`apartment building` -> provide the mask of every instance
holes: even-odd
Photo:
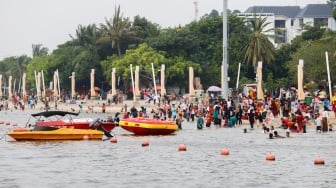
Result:
[[[269,34],[278,36],[276,40],[270,39],[275,45],[283,43],[290,43],[296,36],[301,35],[304,30],[304,25],[315,26],[319,26],[328,28],[332,30],[336,30],[336,23],[333,17],[333,11],[332,7],[327,4],[308,4],[305,8],[301,8],[298,6],[254,6],[250,7],[243,13],[236,14],[240,17],[243,17],[247,19],[251,19],[257,16],[257,17],[261,16],[262,18],[267,17],[266,21],[270,23],[266,29],[275,28]]]

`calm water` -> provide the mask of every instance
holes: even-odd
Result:
[[[307,134],[291,134],[292,138],[286,139],[275,139],[271,140],[259,130],[251,130],[244,135],[243,130],[247,125],[237,128],[213,128],[197,130],[195,123],[184,123],[182,130],[171,136],[146,136],[150,143],[149,147],[142,147],[141,142],[144,137],[134,136],[118,127],[113,130],[119,143],[112,143],[108,141],[68,141],[46,142],[19,142],[13,141],[8,137],[4,137],[0,142],[0,187],[18,188],[23,187],[75,187],[168,187],[260,187],[334,187],[336,180],[335,174],[336,160],[336,148],[335,143],[336,133],[318,134],[309,129]],[[0,112],[0,120],[15,122],[22,126],[29,117],[29,112]],[[322,166],[314,165],[314,159],[319,155],[324,158],[326,164]],[[273,152],[276,157],[276,161],[266,161],[265,157],[267,152]],[[227,147],[230,151],[230,156],[220,156],[220,150]],[[183,142],[187,147],[187,152],[178,152],[178,147]],[[0,125],[1,136],[5,134],[6,125]],[[99,114],[85,114],[92,117],[96,116],[103,117]],[[280,130],[280,135],[285,135],[284,131]]]

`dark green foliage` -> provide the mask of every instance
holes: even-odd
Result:
[[[48,55],[48,49],[39,44],[33,46],[33,59],[26,56],[4,58],[0,63],[0,72],[3,76],[3,84],[11,74],[18,81],[22,76],[23,72],[27,72],[27,83],[31,88],[35,87],[34,71],[44,71],[46,83],[53,79],[53,72],[58,68],[60,75],[61,88],[70,89],[70,76],[72,72],[76,72],[76,90],[89,89],[90,82],[89,77],[91,69],[95,69],[96,86],[110,89],[111,69],[116,67],[118,76],[120,76],[124,84],[122,90],[127,90],[130,84],[130,64],[140,66],[142,87],[150,87],[152,83],[151,63],[158,69],[161,64],[166,64],[166,83],[167,87],[176,86],[188,92],[188,66],[194,67],[196,77],[200,77],[204,89],[212,85],[220,85],[221,80],[221,68],[223,57],[223,18],[219,12],[214,10],[202,17],[197,21],[193,21],[186,25],[161,29],[159,25],[139,16],[135,16],[132,22],[121,14],[120,7],[116,7],[114,14],[111,19],[105,19],[105,23],[99,25],[91,24],[87,26],[79,25],[74,36],[71,36],[70,40],[60,45]],[[268,35],[262,35],[261,29],[267,25],[266,20],[255,18],[252,29],[240,18],[231,13],[228,17],[228,39],[229,67],[228,74],[230,78],[229,87],[236,88],[238,66],[241,62],[240,85],[247,83],[255,83],[255,74],[254,67],[257,61],[263,61],[263,77],[264,83],[263,87],[269,91],[273,91],[279,88],[297,84],[296,70],[299,59],[304,59],[304,83],[313,81],[322,86],[326,79],[325,58],[325,51],[328,51],[331,70],[335,70],[336,36],[334,32],[318,27],[304,26],[305,32],[288,44],[281,45],[274,49],[267,40]],[[263,51],[256,52],[252,50],[263,47]]]

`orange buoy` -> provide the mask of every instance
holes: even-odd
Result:
[[[180,144],[178,148],[178,151],[186,151],[187,150],[186,145],[182,144]]]
[[[324,165],[325,163],[324,159],[319,156],[314,160],[314,164],[317,165]]]
[[[229,155],[230,153],[228,149],[225,148],[221,150],[221,155]]]
[[[143,139],[142,141],[142,145],[143,147],[148,146],[149,146],[149,141],[147,139]]]
[[[116,137],[112,137],[110,140],[110,142],[115,143],[117,143],[117,141]]]
[[[88,135],[84,135],[83,138],[83,140],[89,140],[89,136]]]
[[[270,152],[270,154],[269,152],[266,156],[266,160],[269,160],[274,161],[275,159],[275,155],[274,154]]]

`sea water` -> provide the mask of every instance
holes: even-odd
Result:
[[[236,128],[219,128],[213,127],[197,130],[195,122],[188,122],[184,121],[182,130],[178,131],[174,135],[162,136],[135,136],[119,127],[113,130],[118,142],[114,143],[107,141],[37,141],[18,142],[3,134],[11,127],[4,124],[0,125],[2,139],[0,141],[0,187],[17,188],[32,187],[36,188],[93,187],[165,187],[169,188],[174,187],[333,187],[336,183],[335,171],[336,163],[336,149],[335,142],[336,134],[332,132],[324,133],[316,133],[313,129],[309,129],[307,133],[292,133],[291,138],[277,139],[271,139],[259,129],[249,130],[247,122]],[[20,126],[24,125],[31,112],[27,111],[20,111],[6,112],[0,111],[0,121],[16,123]],[[325,161],[325,165],[314,165],[314,159],[320,155]],[[265,155],[271,151],[275,155],[275,161],[267,161]],[[88,114],[82,113],[81,117],[103,117],[103,114]],[[230,155],[224,157],[219,153],[224,147],[230,151]],[[178,146],[182,143],[186,145],[188,151],[178,151]],[[144,138],[149,140],[149,146],[142,148],[141,143]],[[279,130],[280,135],[285,135],[285,130]],[[248,133],[243,133],[244,128],[248,129]]]

